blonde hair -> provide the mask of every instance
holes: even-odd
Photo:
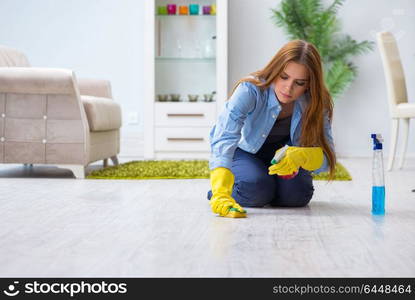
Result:
[[[238,81],[233,90],[232,93],[241,82],[249,82],[257,86],[262,90],[268,88],[277,78],[282,72],[289,62],[295,62],[303,65],[307,68],[309,75],[309,86],[310,102],[303,114],[302,125],[300,139],[300,146],[305,147],[313,147],[317,146],[322,148],[328,160],[329,168],[329,179],[332,180],[335,172],[336,157],[327,140],[324,133],[324,113],[327,113],[330,123],[332,122],[333,110],[333,101],[324,82],[322,65],[320,55],[316,47],[312,44],[302,40],[293,40],[284,45],[264,68],[258,71],[251,73],[251,77],[244,78]]]

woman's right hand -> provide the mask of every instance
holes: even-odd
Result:
[[[224,217],[246,217],[246,212],[232,197],[232,190],[234,182],[234,176],[230,170],[226,168],[221,167],[213,169],[210,174],[210,178],[212,190],[212,197],[210,201],[211,208],[213,212],[218,214]]]

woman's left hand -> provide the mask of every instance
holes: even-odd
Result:
[[[298,147],[290,146],[286,151],[284,158],[280,162],[269,167],[269,174],[274,175],[276,174],[280,176],[290,175],[298,172],[299,168],[301,167],[306,170],[312,171],[318,169],[322,165],[324,157],[322,149],[319,147]]]
[[[269,168],[269,175],[275,175],[284,176],[293,174],[297,172],[298,172],[298,167],[293,163],[291,159],[287,159],[286,155],[279,163],[271,165]]]

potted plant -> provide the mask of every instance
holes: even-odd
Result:
[[[374,42],[370,41],[364,41],[358,42],[346,34],[341,33],[341,26],[339,20],[336,15],[338,10],[346,0],[334,0],[333,3],[326,8],[322,5],[321,0],[282,0],[277,9],[271,9],[272,13],[272,18],[276,25],[283,28],[289,39],[301,39],[310,42],[316,46],[322,58],[324,71],[324,76],[326,84],[334,100],[345,91],[357,75],[357,67],[350,58],[373,50]]]

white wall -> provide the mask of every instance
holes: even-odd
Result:
[[[114,98],[122,104],[124,122],[122,133],[121,155],[132,156],[143,152],[139,148],[138,139],[143,130],[142,121],[142,91],[145,72],[142,68],[143,60],[143,12],[144,0],[0,0],[0,44],[18,48],[27,54],[33,66],[70,68],[76,71],[78,77],[106,78],[112,81]],[[334,132],[337,151],[341,156],[367,156],[371,154],[369,134],[376,131],[382,133],[388,143],[390,134],[385,82],[379,54],[376,48],[372,53],[356,58],[355,62],[359,67],[359,76],[349,89],[335,104]],[[283,32],[272,23],[270,8],[276,8],[281,0],[229,0],[229,88],[241,77],[263,67],[266,63],[287,40]],[[374,40],[374,31],[390,30],[397,35],[407,79],[408,93],[412,100],[415,96],[415,65],[415,0],[348,0],[339,12],[344,31],[357,40],[369,39]],[[408,155],[415,155],[415,129],[412,123],[410,130],[411,139],[408,146]],[[130,112],[139,112],[139,124],[128,124]],[[389,148],[386,143],[385,152]]]
[[[370,133],[378,132],[384,134],[386,155],[389,148],[390,124],[387,103],[385,82],[379,53],[377,47],[372,53],[356,58],[355,62],[359,69],[358,77],[345,94],[336,101],[333,129],[335,138],[336,148],[339,156],[367,156],[371,155]],[[230,0],[229,33],[229,86],[232,87],[237,80],[248,73],[262,68],[281,46],[288,41],[281,29],[275,26],[270,18],[271,14],[270,8],[278,8],[279,0]],[[364,0],[360,1],[348,0],[339,11],[339,17],[342,22],[342,31],[350,35],[358,41],[365,40],[375,40],[374,33],[378,31],[389,30],[396,35],[404,64],[410,101],[414,103],[415,95],[415,1],[409,0]],[[408,156],[415,154],[415,119],[410,128],[410,140],[408,144]],[[326,4],[333,2],[326,0]]]
[[[123,119],[121,155],[133,155],[139,151],[137,137],[142,128],[142,102],[143,78],[145,74],[142,68],[143,14],[143,2],[135,0],[0,0],[0,44],[19,49],[27,55],[32,66],[66,68],[75,70],[77,77],[107,79],[111,81],[114,99],[122,105]],[[130,112],[138,112],[138,124],[128,124]]]

